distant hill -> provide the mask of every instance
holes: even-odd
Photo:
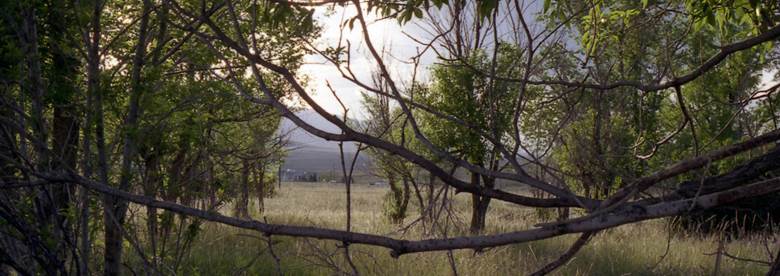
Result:
[[[341,162],[338,150],[326,150],[315,148],[309,148],[303,147],[289,151],[282,169],[291,169],[299,171],[320,172],[328,172],[332,171],[341,172]],[[361,154],[356,163],[356,170],[366,170],[371,168],[371,159],[365,154]],[[354,152],[345,152],[345,165],[350,166]]]
[[[290,120],[283,118],[280,124],[280,133],[287,133],[289,141],[288,148],[289,151],[282,169],[290,169],[298,171],[321,172],[330,172],[334,170],[339,173],[341,169],[341,162],[339,153],[338,142],[328,141],[311,134],[298,127]],[[322,130],[333,133],[340,133],[339,128],[329,122],[313,110],[305,110],[296,113],[302,120]],[[350,142],[345,142],[344,147],[345,159],[348,167],[351,163],[351,159],[357,149],[357,144]],[[371,165],[371,161],[367,154],[361,154],[356,163],[356,170],[365,171],[369,169]]]
[[[313,135],[299,128],[292,122],[284,117],[280,124],[280,133],[288,133],[288,152],[282,170],[292,170],[292,174],[315,173],[321,177],[326,176],[331,177],[335,175],[337,179],[341,176],[341,162],[337,142],[328,141]],[[315,111],[305,110],[295,113],[304,121],[320,129],[333,133],[341,133],[337,127],[320,116]],[[355,176],[366,183],[382,180],[371,174],[372,160],[367,154],[363,153],[357,158]],[[345,143],[346,166],[350,166],[350,162],[358,146],[354,143]],[[468,182],[470,176],[465,170],[459,169],[456,173],[456,177]],[[501,180],[497,184],[502,187],[518,185],[518,182]]]

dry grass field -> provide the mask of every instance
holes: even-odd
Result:
[[[566,266],[556,271],[554,275],[712,275],[714,271],[718,237],[694,237],[668,234],[666,220],[657,220],[616,228],[599,234]],[[206,224],[180,268],[182,275],[269,275],[277,273],[275,262],[268,250],[267,243],[260,234],[215,224]],[[324,226],[341,229],[345,227],[345,196],[343,184],[284,183],[279,193],[274,197],[266,200],[266,211],[261,217],[256,213],[254,218],[276,223]],[[559,255],[577,238],[574,234],[549,240],[492,248],[479,253],[468,249],[452,252],[458,275],[523,275],[534,271]],[[286,275],[334,275],[350,270],[336,241],[273,237],[274,253],[280,258],[281,268]],[[369,246],[354,245],[350,247],[357,269],[364,275],[453,275],[447,252],[434,252],[404,255],[394,260],[387,249]],[[354,185],[353,190],[353,231],[381,234],[393,233],[399,227],[388,223],[382,214],[382,199],[389,187],[383,186]],[[487,225],[490,233],[524,229],[534,224],[534,210],[519,208],[495,201],[491,205]],[[746,258],[765,260],[769,259],[765,244],[768,239],[772,249],[773,237],[755,237],[727,242],[724,247],[730,255]],[[739,261],[724,257],[719,267],[719,275],[761,275],[768,267],[761,264]],[[469,215],[467,196],[457,195],[454,204],[458,218],[465,224]],[[403,235],[397,233],[393,236],[411,239],[420,238],[419,231],[412,230]],[[406,222],[412,221],[417,215],[417,207],[410,204],[410,214]]]

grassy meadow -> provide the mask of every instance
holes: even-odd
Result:
[[[669,234],[667,220],[657,220],[620,227],[600,233],[565,266],[552,274],[557,275],[712,275],[715,268],[718,237],[691,237]],[[206,222],[179,269],[183,275],[276,275],[275,260],[269,252],[266,240],[258,233]],[[344,186],[340,184],[308,183],[283,183],[281,190],[272,198],[266,199],[264,215],[258,215],[254,205],[254,218],[274,223],[320,226],[343,229],[346,223]],[[488,249],[479,253],[469,250],[453,251],[452,258],[459,275],[523,275],[534,271],[560,255],[578,236],[569,235],[552,239]],[[273,251],[279,257],[284,275],[328,275],[341,274],[350,270],[336,241],[278,237],[273,237]],[[448,252],[433,252],[404,255],[396,259],[392,258],[388,249],[372,246],[352,245],[350,249],[357,268],[363,275],[453,275]],[[399,226],[387,223],[382,211],[383,197],[389,188],[385,186],[358,185],[353,185],[353,231],[381,234],[394,233],[393,236],[414,239],[420,238],[420,232],[413,228],[403,235],[395,233]],[[492,201],[487,224],[489,233],[526,229],[534,225],[536,215],[533,210],[509,205],[499,201]],[[768,238],[770,248],[774,248],[773,237],[755,236],[725,243],[726,250],[730,255],[761,260],[769,260],[765,242]],[[719,269],[719,275],[762,275],[769,267],[757,263],[737,261],[723,256]],[[463,229],[467,229],[469,201],[468,195],[456,195],[453,221]],[[410,214],[404,223],[412,222],[417,216],[417,208],[410,199]],[[451,228],[451,235],[464,232]]]

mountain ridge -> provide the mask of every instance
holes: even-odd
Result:
[[[282,169],[311,172],[324,172],[342,168],[339,149],[339,143],[335,141],[328,141],[305,131],[290,120],[283,117],[279,127],[279,133],[287,136],[288,143],[286,147],[288,151]],[[335,134],[342,132],[339,128],[321,116],[315,111],[311,109],[299,111],[295,113],[300,119],[318,129]],[[351,166],[351,161],[357,149],[357,144],[354,142],[344,142],[345,165]],[[366,170],[370,168],[371,164],[371,159],[367,154],[361,153],[358,157],[356,164],[356,170]]]

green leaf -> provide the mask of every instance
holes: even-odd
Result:
[[[715,15],[714,12],[711,12],[706,15],[706,17],[707,23],[712,26],[716,26],[717,24],[717,20]]]
[[[479,16],[480,18],[484,18],[490,16],[490,15],[497,6],[498,4],[498,0],[481,0],[479,4],[478,10]]]
[[[726,16],[724,15],[716,15],[715,17],[717,24],[718,28],[721,30],[723,30],[725,25]]]
[[[598,4],[594,6],[594,13],[596,18],[597,18],[601,17],[602,13],[600,6],[600,4],[599,6]]]

